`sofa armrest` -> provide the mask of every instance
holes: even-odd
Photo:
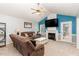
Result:
[[[39,44],[41,45],[37,45],[35,48],[35,50],[37,50],[45,47],[44,46],[43,44]]]

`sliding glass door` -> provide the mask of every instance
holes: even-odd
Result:
[[[6,46],[6,23],[0,23],[0,47]]]

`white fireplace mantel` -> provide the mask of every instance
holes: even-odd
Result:
[[[48,33],[55,33],[56,42],[58,39],[58,29],[57,31],[56,27],[48,27],[46,31],[46,37],[48,40]]]

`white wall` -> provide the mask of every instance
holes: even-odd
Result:
[[[37,27],[35,27],[36,23],[36,22],[33,21],[33,25],[32,29],[28,29],[24,28],[24,22],[32,22],[32,21],[25,19],[27,20],[17,18],[15,17],[10,16],[0,15],[0,22],[6,23],[6,43],[8,44],[12,42],[9,36],[9,34],[14,33],[15,33],[16,29],[18,28],[22,31],[29,31],[27,30],[31,31],[35,31]]]
[[[52,19],[57,18],[57,15],[55,14],[50,14],[49,16],[48,14],[48,19]]]
[[[77,40],[76,47],[79,48],[79,17],[77,17],[77,38],[76,42]]]

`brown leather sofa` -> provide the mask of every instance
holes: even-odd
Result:
[[[31,41],[32,39],[27,38],[29,37],[24,37],[13,34],[11,34],[10,37],[12,39],[14,47],[24,56],[43,56],[44,54],[44,45],[41,44],[39,45],[34,46],[32,42]]]
[[[35,32],[21,32],[21,36],[24,36],[25,38],[26,34],[30,37],[32,37]]]

